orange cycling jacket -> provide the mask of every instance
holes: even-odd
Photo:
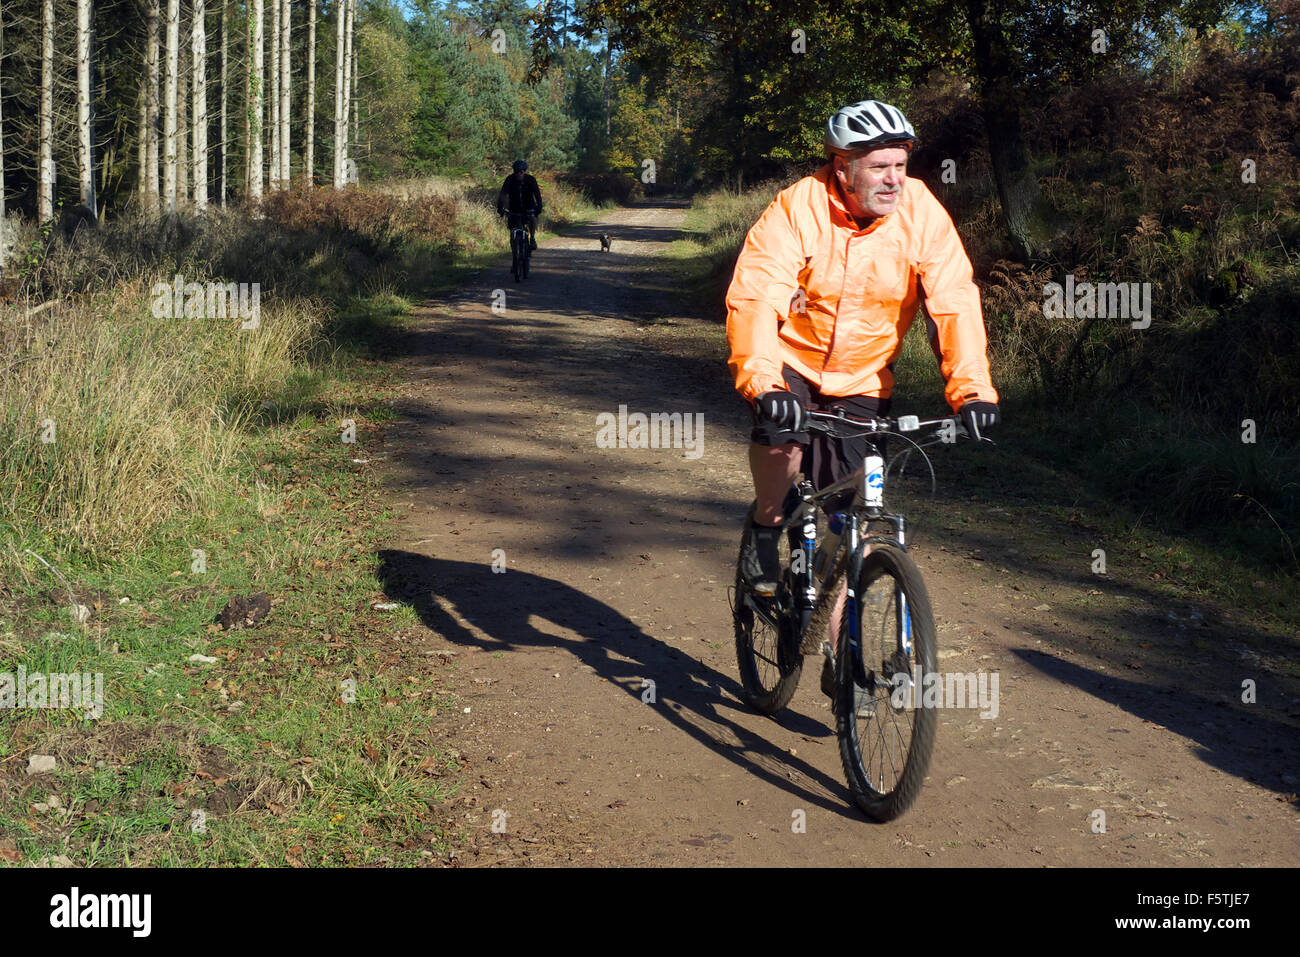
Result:
[[[945,397],[954,412],[970,400],[999,401],[990,377],[980,299],[961,240],[946,210],[920,180],[907,178],[896,210],[861,229],[845,205],[830,164],[780,192],[747,234],[726,298],[730,365],[738,391],[750,402],[766,391],[787,388],[781,369],[786,363],[829,396],[890,396],[893,383],[892,363],[923,299],[928,317],[929,336],[946,382]]]

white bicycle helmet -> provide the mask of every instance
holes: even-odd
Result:
[[[827,120],[824,144],[828,154],[857,152],[895,144],[911,148],[916,142],[915,131],[901,111],[894,107],[874,100],[865,100],[843,107]]]

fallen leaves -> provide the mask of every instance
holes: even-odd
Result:
[[[434,755],[430,754],[425,756],[416,767],[417,773],[435,774],[437,767],[437,760]]]
[[[18,849],[16,843],[13,839],[5,838],[7,839],[0,839],[0,861],[10,864],[16,864],[20,862],[22,858],[21,852]]]

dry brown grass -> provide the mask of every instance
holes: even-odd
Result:
[[[13,306],[0,313],[0,337],[13,344],[0,387],[0,529],[10,534],[112,551],[135,543],[160,523],[186,509],[201,509],[210,499],[236,451],[239,426],[261,397],[272,394],[290,375],[323,321],[323,311],[304,302],[264,302],[258,329],[244,330],[239,319],[154,319],[145,283],[137,280],[106,294],[71,298],[33,320]]]

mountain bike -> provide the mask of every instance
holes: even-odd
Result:
[[[869,444],[863,467],[820,492],[805,478],[790,489],[783,506],[783,526],[789,553],[777,591],[768,597],[751,590],[737,565],[733,610],[737,660],[746,699],[758,712],[773,716],[786,707],[798,685],[805,655],[823,653],[834,675],[833,710],[843,769],[855,804],[870,817],[883,822],[899,817],[913,805],[928,769],[937,723],[935,708],[922,706],[925,676],[937,672],[937,636],[931,606],[921,574],[907,551],[905,516],[887,509],[884,483],[889,470],[901,471],[914,451],[929,465],[925,445],[948,444],[967,434],[958,417],[854,419],[843,414],[810,412],[808,428],[838,437],[865,436]],[[886,465],[883,449],[900,441],[905,450]],[[908,435],[933,428],[924,446]],[[754,516],[751,507],[742,541],[742,554]],[[837,604],[840,608],[837,634],[830,631]]]
[[[535,213],[531,208],[521,213],[507,213],[507,225],[511,229],[512,273],[516,282],[528,277],[531,254],[528,226],[528,218]]]

